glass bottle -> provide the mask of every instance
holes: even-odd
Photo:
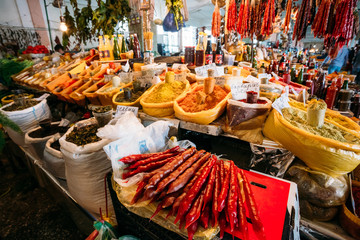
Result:
[[[215,63],[218,67],[219,66],[223,64],[224,57],[224,54],[221,48],[221,40],[219,37],[217,43],[217,48],[215,54]]]
[[[302,84],[303,84],[303,68],[301,68],[297,78],[297,83]]]
[[[141,53],[140,44],[137,37],[137,34],[134,33],[133,36],[133,44],[134,58],[141,58]]]
[[[338,90],[336,86],[336,82],[334,80],[331,84],[331,85],[327,90],[325,101],[327,105],[328,108],[331,109],[332,109],[334,104],[336,95]]]
[[[204,35],[199,35],[199,39],[198,44],[196,48],[195,57],[195,62],[196,66],[203,66],[205,62],[204,55],[205,57],[204,44]]]
[[[320,98],[325,87],[326,76],[324,71],[322,70],[320,70],[320,72],[319,76],[314,82],[314,93],[316,96]]]
[[[296,77],[296,70],[294,64],[291,68],[290,77],[291,75],[291,80],[292,82],[296,82],[297,78]]]
[[[185,64],[187,64],[189,66],[194,66],[195,64],[195,47],[193,46],[186,46],[185,49]]]
[[[205,64],[207,65],[213,63],[213,53],[211,45],[211,39],[209,38],[207,42],[207,47],[205,53]]]

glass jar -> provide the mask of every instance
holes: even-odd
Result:
[[[189,47],[185,47],[185,64],[187,64],[189,66],[194,66],[195,64],[195,47],[193,46],[187,46]]]

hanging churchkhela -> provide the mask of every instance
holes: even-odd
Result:
[[[216,2],[215,7],[212,18],[212,36],[217,37],[219,37],[220,34],[221,18],[219,7],[217,1]]]

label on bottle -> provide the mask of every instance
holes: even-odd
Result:
[[[100,60],[104,58],[104,51],[99,51],[99,56]]]
[[[215,64],[221,65],[222,63],[223,65],[223,55],[221,54],[216,54],[215,57]]]
[[[108,50],[104,50],[106,51],[103,51],[104,56],[102,57],[106,58],[110,58],[110,51]]]
[[[205,64],[207,65],[213,63],[213,54],[206,54],[205,59]]]

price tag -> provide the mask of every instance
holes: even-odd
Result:
[[[224,76],[225,75],[224,68],[223,66],[218,66],[220,67],[216,67],[215,72],[215,76]]]
[[[247,96],[246,92],[251,91],[255,91],[255,92],[259,93],[260,82],[253,82],[243,83],[240,81],[232,81],[230,84],[231,91],[232,95],[232,99],[237,100],[247,99],[246,98]]]
[[[217,71],[215,63],[213,63],[211,64],[195,68],[195,71],[196,75],[204,77],[207,77],[208,75],[207,71],[208,69],[212,69],[216,72]]]
[[[257,78],[250,75],[244,79],[246,80],[244,81],[249,82],[256,82],[260,83],[260,80]]]
[[[172,69],[174,69],[182,71],[187,69],[186,65],[185,64],[181,64],[175,63],[172,65]]]
[[[277,99],[272,103],[272,107],[276,110],[282,115],[283,115],[282,113],[282,109],[285,108],[286,108],[290,107],[289,103],[287,102],[289,102],[288,93],[285,93],[283,94]]]
[[[138,111],[138,107],[126,106],[124,106],[118,105],[116,110],[115,117],[115,118],[125,114],[125,113],[131,111],[129,112],[133,112],[137,117]]]
[[[180,73],[182,74],[175,74],[175,81],[180,81],[185,82],[186,78],[186,74],[184,73]]]
[[[225,77],[223,76],[218,76],[220,77],[215,77],[215,84],[223,87],[225,85],[226,81]]]

